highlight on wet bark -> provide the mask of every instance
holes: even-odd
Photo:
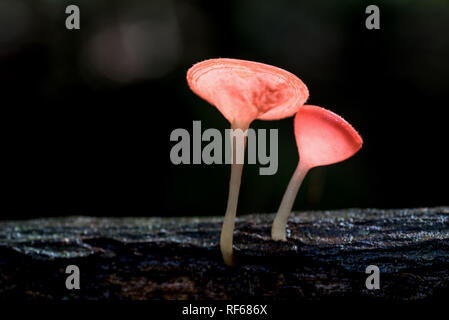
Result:
[[[187,80],[191,90],[217,108],[231,124],[231,145],[234,150],[240,150],[244,153],[247,130],[254,119],[275,120],[293,116],[306,101],[309,95],[307,87],[298,77],[282,69],[261,63],[243,60],[223,58],[206,60],[196,64],[187,71]],[[244,157],[233,150],[227,207],[223,222],[220,240],[220,247],[225,264],[232,266],[236,263],[233,253],[233,236],[243,164],[236,161],[237,157]],[[238,129],[242,130],[244,136],[239,139],[239,135],[234,135],[233,132]]]
[[[286,241],[286,227],[288,219],[301,184],[309,170],[314,167],[328,165],[340,162],[352,156],[362,147],[363,141],[361,137],[353,127],[341,117],[334,113],[321,107],[310,105],[304,105],[297,113],[294,119],[294,129],[300,160],[296,169],[288,185],[272,225],[272,239],[277,240]]]

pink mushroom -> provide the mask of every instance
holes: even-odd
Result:
[[[187,81],[192,91],[216,107],[230,123],[233,130],[239,129],[245,133],[254,119],[273,120],[293,116],[305,102],[309,95],[307,88],[301,80],[292,74],[280,68],[260,63],[242,60],[221,58],[207,60],[196,64],[188,70]],[[225,264],[234,265],[233,247],[233,235],[243,163],[236,163],[237,152],[233,152],[227,208],[223,222],[220,240],[220,247]],[[246,142],[246,135],[242,142],[234,137],[232,143],[233,150],[244,150]],[[243,146],[238,147],[237,143],[243,143]]]
[[[272,226],[272,239],[286,241],[286,225],[299,189],[302,182],[308,171],[314,167],[328,165],[343,161],[356,153],[361,147],[363,142],[361,137],[351,125],[342,118],[334,113],[321,107],[309,105],[304,105],[298,112],[294,119],[294,125],[295,135],[300,157],[300,160],[287,188]]]

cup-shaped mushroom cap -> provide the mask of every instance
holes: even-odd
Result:
[[[300,161],[310,167],[322,166],[340,162],[354,155],[361,147],[363,142],[361,137],[351,125],[338,115],[321,107],[309,105],[304,105],[297,113],[294,120],[294,127],[297,144],[300,156]]]
[[[221,58],[206,60],[196,64],[188,70],[187,81],[192,91],[219,109],[226,119],[232,123],[250,124],[254,119],[273,120],[293,116],[306,101],[309,95],[307,87],[298,77],[282,69],[272,66],[256,62],[234,59]]]

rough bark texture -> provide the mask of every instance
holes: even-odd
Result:
[[[270,240],[270,230],[273,214],[258,214],[237,217],[234,245],[238,266],[230,269],[222,263],[218,243],[222,217],[184,218],[106,218],[76,217],[0,222],[0,298],[37,299],[218,299],[262,298],[268,300],[295,299],[313,300],[340,297],[358,299],[399,300],[430,299],[443,299],[449,297],[449,207],[388,210],[370,209],[355,209],[319,212],[301,212],[292,214],[288,226],[289,242],[275,242]],[[81,271],[81,290],[67,290],[65,268],[71,264],[77,265]],[[377,265],[381,272],[381,290],[367,290],[365,268],[372,264]]]

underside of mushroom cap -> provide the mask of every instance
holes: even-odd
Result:
[[[327,165],[343,161],[356,153],[362,146],[363,140],[354,128],[340,116],[328,110],[321,107],[310,105],[304,105],[294,118],[294,128],[297,145],[300,155],[300,161],[304,164],[311,167]]]
[[[310,96],[305,84],[296,76],[282,69],[261,63],[235,59],[220,58],[207,60],[196,64],[188,70],[187,81],[192,91],[213,105],[217,107],[228,121],[248,124],[256,119],[273,120],[285,118],[294,115]]]

